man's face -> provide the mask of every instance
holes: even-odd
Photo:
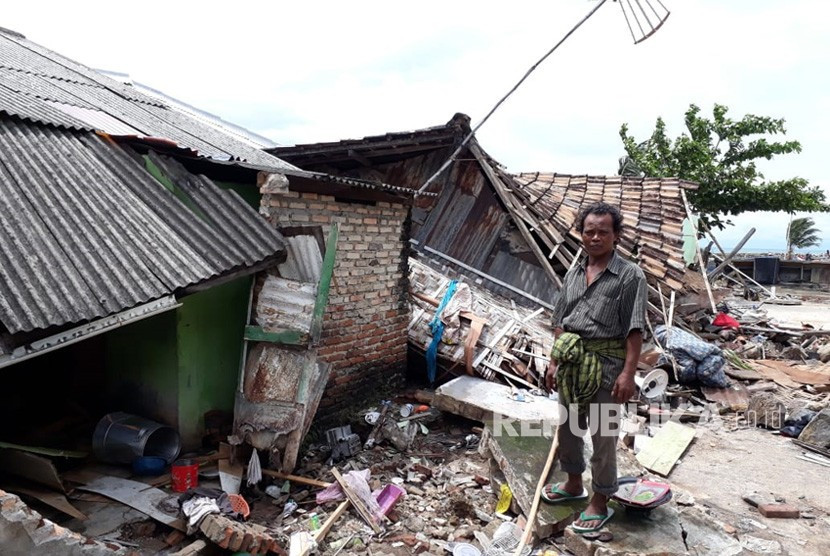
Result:
[[[613,220],[611,214],[589,214],[585,219],[581,236],[584,249],[590,255],[594,257],[601,257],[611,252],[618,237],[613,228]]]

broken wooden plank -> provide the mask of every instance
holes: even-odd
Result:
[[[666,478],[678,460],[683,454],[695,437],[695,429],[669,421],[663,425],[657,435],[653,437],[644,449],[637,454],[636,458],[644,467]]]
[[[763,377],[773,381],[782,386],[793,389],[797,389],[804,385],[809,385],[818,386],[830,384],[830,374],[809,370],[805,367],[793,367],[788,362],[782,361],[765,360],[761,361],[753,361],[753,366]]]
[[[276,478],[307,485],[321,488],[325,488],[331,485],[332,483],[321,481],[301,476],[294,475],[268,469],[262,469],[262,474]]]
[[[145,483],[109,476],[104,476],[77,488],[103,495],[113,499],[146,514],[157,521],[186,533],[187,528],[183,520],[178,518],[178,504],[175,496],[153,487],[148,487]],[[172,498],[171,506],[176,508],[176,514],[165,513],[162,509],[164,503],[169,503]]]
[[[313,536],[316,543],[322,542],[334,524],[348,508],[351,503],[348,498],[341,503],[329,517],[328,517],[319,530],[315,531]]]

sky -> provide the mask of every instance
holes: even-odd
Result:
[[[146,0],[134,3],[87,1],[37,2],[7,2],[0,16],[0,25],[91,67],[127,73],[135,80],[285,145],[352,138],[444,124],[458,111],[470,115],[474,126],[543,53],[598,4],[596,0],[558,0],[511,2],[482,0],[400,2],[380,1],[227,2]],[[830,75],[830,34],[825,33],[827,3],[817,0],[661,0],[672,15],[650,39],[634,46],[618,3],[609,0],[509,98],[476,135],[486,151],[511,171],[551,171],[576,174],[614,174],[623,151],[618,129],[625,122],[636,139],[647,139],[659,115],[666,121],[670,137],[683,133],[683,114],[692,102],[709,115],[715,103],[727,105],[735,120],[748,113],[786,119],[787,139],[800,140],[804,151],[759,164],[768,180],[800,176],[830,193]],[[732,218],[734,226],[717,233],[721,244],[730,248],[752,227],[757,229],[747,248],[782,250],[789,214],[753,213]],[[830,249],[830,214],[812,214],[824,240],[820,250]]]

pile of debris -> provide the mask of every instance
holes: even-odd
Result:
[[[437,345],[437,360],[448,375],[459,374],[476,375],[489,380],[497,380],[527,388],[536,388],[542,384],[553,339],[550,323],[550,312],[541,307],[535,310],[517,305],[474,284],[459,282],[450,289],[451,280],[428,266],[413,259],[410,263],[411,303],[411,317],[408,330],[411,346],[426,354],[435,338],[433,327],[440,320],[443,326],[441,341]],[[435,316],[441,304],[440,319]],[[440,382],[445,375],[434,377]]]

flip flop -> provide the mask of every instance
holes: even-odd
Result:
[[[573,495],[560,488],[561,482],[554,485],[546,485],[541,492],[541,498],[546,502],[550,504],[555,504],[567,501],[582,500],[588,498],[588,493],[584,486],[581,494],[577,495]],[[554,494],[559,496],[556,498],[550,498],[547,494],[548,489]]]
[[[571,525],[572,530],[578,533],[592,533],[601,530],[605,525],[614,515],[614,511],[611,507],[607,509],[607,514],[601,515],[586,515],[585,512],[580,512],[579,521],[594,521],[601,520],[599,524],[593,527],[581,527],[575,524]]]

